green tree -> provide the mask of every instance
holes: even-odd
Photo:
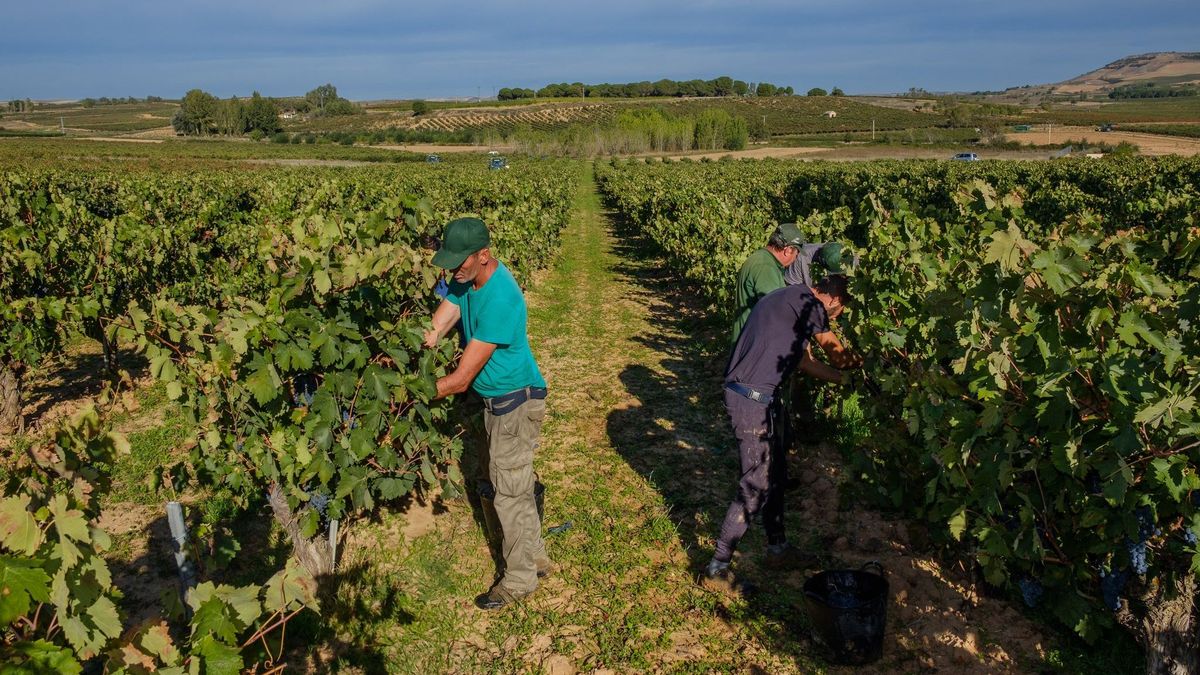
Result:
[[[426,101],[422,100],[414,100],[411,105],[414,116],[419,116],[428,112],[429,107]],[[513,98],[512,94],[512,90],[508,90],[508,96],[506,97],[500,98],[500,100],[507,100]],[[501,95],[506,90],[501,89]]]
[[[835,86],[830,93],[831,96],[845,96],[844,91],[838,87]]]
[[[679,86],[677,82],[669,79],[660,79],[654,83],[654,95],[659,96],[679,96]]]
[[[828,92],[822,88],[815,87],[808,90],[806,95],[811,97],[818,96],[827,96]]]
[[[246,131],[260,130],[265,134],[272,134],[281,130],[282,126],[279,120],[279,110],[273,99],[261,96],[259,92],[255,91],[246,107]]]
[[[208,135],[214,132],[213,116],[218,100],[215,96],[199,89],[192,89],[186,93],[172,121],[172,125],[176,132],[185,135]]]
[[[338,98],[337,90],[335,86],[329,83],[326,83],[306,93],[305,98],[309,103],[311,107],[318,115],[322,115],[326,114],[326,107]]]
[[[214,105],[213,120],[213,125],[217,133],[222,135],[233,136],[241,135],[246,130],[246,118],[243,104],[236,96],[229,99],[219,101]]]

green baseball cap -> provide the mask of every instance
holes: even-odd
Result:
[[[484,222],[480,219],[467,217],[453,220],[446,225],[440,248],[432,258],[432,264],[447,269],[456,269],[472,254],[490,245],[490,235]]]
[[[842,273],[842,256],[843,248],[842,244],[835,242],[824,244],[818,254],[818,259],[828,273],[837,274]]]
[[[782,223],[776,227],[775,235],[783,239],[787,246],[801,247],[806,243],[806,239],[796,223]]]

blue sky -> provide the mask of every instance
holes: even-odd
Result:
[[[224,97],[258,91],[271,96],[299,95],[327,81],[354,100],[489,95],[500,86],[536,87],[558,81],[611,82],[729,76],[748,81],[769,81],[799,89],[839,86],[850,94],[897,92],[916,86],[935,91],[994,89],[1068,79],[1127,55],[1155,51],[1200,51],[1200,1],[1098,1],[961,0],[957,2],[850,0],[774,2],[611,0],[587,3],[531,1],[416,3],[375,0],[157,0],[13,0],[0,11],[0,100],[159,95],[175,99],[194,86]]]

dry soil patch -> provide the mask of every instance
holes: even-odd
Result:
[[[1079,140],[1089,143],[1116,145],[1122,142],[1128,142],[1137,146],[1142,154],[1155,156],[1173,154],[1185,156],[1194,156],[1200,154],[1200,139],[1195,139],[1154,134],[1122,131],[1100,132],[1091,127],[1064,126],[1051,128],[1048,135],[1045,128],[1028,132],[1008,133],[1006,139],[1028,144],[1048,144]]]

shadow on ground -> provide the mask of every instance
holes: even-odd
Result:
[[[60,416],[52,412],[59,408],[73,406],[78,402],[98,395],[110,378],[99,343],[87,340],[79,349],[71,350],[50,367],[37,370],[43,374],[26,381],[23,405],[23,412],[27,428],[35,428]],[[133,380],[137,380],[145,376],[149,365],[145,357],[131,350],[122,350],[117,356],[117,367],[128,372]],[[75,411],[70,409],[62,411],[64,415]]]
[[[654,246],[618,223],[616,253],[623,261],[613,269],[631,287],[629,300],[649,307],[649,330],[630,339],[662,357],[657,368],[639,364],[628,365],[619,375],[632,401],[612,411],[607,418],[608,437],[616,451],[661,493],[688,557],[690,574],[697,575],[711,558],[713,542],[734,493],[739,469],[736,448],[720,395],[726,356],[726,327],[705,312],[685,282],[667,273]],[[812,650],[800,586],[803,578],[793,573],[785,579],[769,576],[757,565],[765,542],[760,525],[754,525],[742,541],[735,563],[741,573],[773,592],[756,595],[745,603],[724,598],[717,611],[726,621],[742,623],[775,654],[795,658],[798,666],[810,665]]]
[[[274,631],[267,638],[275,650],[281,637],[285,637],[283,661],[303,672],[337,672],[348,667],[351,672],[386,673],[389,668],[378,637],[416,620],[404,606],[412,601],[391,577],[368,562],[355,561],[318,580],[319,613],[302,611],[287,623],[286,632]],[[181,586],[174,557],[174,546],[165,512],[153,517],[151,508],[132,505],[152,519],[128,533],[134,539],[132,557],[110,561],[114,584],[122,593],[120,608],[126,626],[139,626],[165,620],[174,638],[181,644],[187,641],[188,622],[176,612],[182,608]],[[232,521],[230,535],[240,543],[241,550],[228,567],[211,567],[205,542],[196,537],[198,510],[190,509],[188,526],[194,546],[190,553],[198,583],[209,582],[238,586],[263,584],[285,565],[292,552],[291,544],[275,524],[267,507],[243,513]],[[269,658],[257,642],[244,653],[247,663]]]

